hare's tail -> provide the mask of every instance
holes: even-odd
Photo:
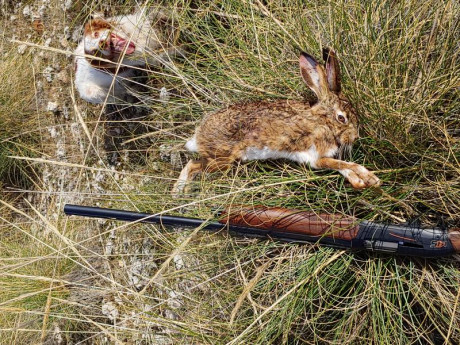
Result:
[[[190,140],[189,139],[185,145],[186,149],[192,152],[198,152],[198,148],[196,140],[196,136],[193,136]]]

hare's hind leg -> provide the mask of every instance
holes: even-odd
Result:
[[[228,157],[222,157],[218,158],[203,158],[200,160],[190,160],[187,164],[182,170],[179,177],[172,190],[172,196],[177,197],[182,193],[186,192],[188,182],[194,178],[197,173],[204,172],[209,173],[217,171],[224,171],[229,169],[231,165],[234,160]]]
[[[195,176],[195,175],[203,170],[203,162],[200,160],[195,160],[191,159],[182,170],[178,179],[174,185],[172,191],[172,196],[177,197],[184,192],[184,189],[190,180],[192,180]]]
[[[315,163],[316,168],[327,168],[339,171],[352,185],[356,189],[360,189],[373,186],[376,187],[381,185],[381,181],[379,179],[375,174],[364,167],[358,164],[339,160],[331,158],[319,158]]]

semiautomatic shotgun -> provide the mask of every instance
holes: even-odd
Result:
[[[159,215],[104,208],[83,206],[67,204],[64,208],[65,215],[71,215],[127,221],[159,224],[171,226],[187,226],[196,227],[200,226],[204,229],[212,231],[219,231],[225,229],[235,234],[250,237],[258,237],[271,238],[286,242],[303,243],[315,243],[331,247],[356,251],[362,251],[380,252],[423,257],[440,257],[460,253],[460,228],[453,228],[447,231],[439,228],[425,228],[407,225],[392,225],[375,223],[367,221],[360,221],[353,217],[334,214],[320,214],[311,212],[274,207],[254,206],[225,210],[219,213],[219,220],[210,222],[200,219],[166,215]]]

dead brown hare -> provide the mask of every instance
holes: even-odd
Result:
[[[176,196],[183,192],[185,186],[198,172],[207,171],[226,170],[236,161],[244,161],[282,158],[301,163],[307,163],[313,168],[321,168],[337,170],[357,189],[380,185],[381,181],[371,172],[363,166],[336,158],[343,151],[351,148],[352,143],[358,138],[358,119],[351,105],[341,92],[339,63],[334,52],[329,49],[323,49],[324,67],[307,53],[301,53],[299,60],[301,77],[307,85],[317,96],[318,102],[311,106],[308,102],[291,100],[265,101],[233,105],[205,117],[197,128],[193,137],[186,144],[187,150],[199,153],[200,159],[191,159],[183,169],[171,193]]]

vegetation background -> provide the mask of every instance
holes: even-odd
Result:
[[[417,219],[429,225],[460,226],[460,69],[459,61],[460,3],[452,0],[384,0],[380,1],[348,0],[289,1],[235,0],[112,1],[30,0],[19,2],[5,0],[1,3],[0,128],[0,344],[371,344],[460,344],[460,280],[458,256],[436,260],[349,253],[332,249],[229,237],[226,233],[211,234],[195,229],[164,229],[158,226],[100,221],[64,217],[62,207],[67,202],[212,218],[214,210],[229,204],[259,204],[350,214],[365,219],[398,223]],[[189,157],[182,146],[204,114],[234,102],[267,99],[312,99],[298,75],[297,57],[302,49],[319,58],[322,46],[334,47],[342,63],[343,89],[359,111],[361,136],[351,159],[372,169],[383,181],[382,191],[354,191],[336,171],[312,171],[309,167],[282,161],[247,162],[226,173],[204,175],[193,184],[192,193],[180,199],[170,198],[171,187]],[[143,103],[121,107],[89,105],[79,99],[73,87],[72,52],[81,36],[81,25],[96,13],[111,16],[161,6],[169,12],[176,31],[172,41],[187,51],[186,56],[149,71]]]

